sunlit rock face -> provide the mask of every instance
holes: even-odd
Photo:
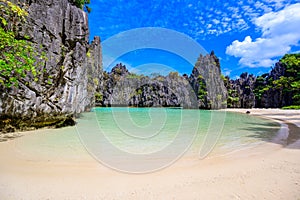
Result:
[[[197,100],[193,90],[187,80],[176,72],[172,72],[167,76],[161,76],[151,77],[129,73],[124,65],[118,63],[112,70],[112,71],[103,75],[103,86],[100,91],[102,99],[97,104],[101,106],[122,106],[145,107],[174,107],[193,108],[197,108]]]
[[[286,68],[281,62],[277,62],[270,72],[257,77],[251,74],[246,73],[242,73],[239,78],[233,80],[228,77],[226,79],[226,87],[229,93],[229,95],[237,99],[233,102],[229,102],[228,106],[234,108],[254,108],[252,107],[261,108],[279,108],[284,106],[288,106],[293,104],[293,92],[284,92],[285,88],[284,87],[280,88],[276,87],[273,83],[274,81],[278,80],[283,76],[287,76]],[[270,85],[273,85],[273,87],[269,88]],[[259,96],[258,93],[262,93]]]
[[[38,74],[35,78],[29,76],[21,80],[18,88],[0,88],[0,117],[10,123],[0,125],[0,132],[5,131],[5,127],[9,124],[16,129],[26,129],[26,127],[38,127],[61,124],[66,118],[68,120],[76,114],[87,110],[94,105],[95,99],[95,90],[99,81],[102,72],[101,49],[99,37],[95,37],[93,42],[89,45],[89,31],[87,14],[80,9],[70,4],[68,0],[33,0],[28,2],[28,13],[27,22],[20,27],[20,35],[25,35],[29,36],[29,40],[33,42],[40,56],[43,55],[38,65],[36,66]]]
[[[284,88],[279,88],[273,87],[263,93],[261,99],[257,99],[256,102],[256,107],[269,108],[278,108],[291,105],[293,104],[293,95],[295,95],[291,92],[287,92],[285,93],[282,91],[286,89]],[[267,74],[265,78],[266,78],[265,85],[269,84],[276,80],[280,79],[281,76],[288,76],[286,68],[281,62],[277,62],[270,72],[271,73]]]
[[[205,56],[200,56],[190,76],[185,75],[181,76],[176,72],[172,72],[167,76],[161,76],[151,77],[140,75],[131,74],[121,63],[114,67],[111,72],[103,74],[103,87],[99,89],[99,92],[101,97],[97,103],[100,106],[123,106],[146,107],[177,107],[190,108],[217,109],[226,108],[227,104],[227,91],[221,77],[219,59],[212,53]]]
[[[212,53],[204,56],[200,55],[190,76],[189,79],[191,85],[197,95],[199,106],[199,108],[208,109],[219,109],[227,107],[227,90],[224,85],[224,83],[221,77],[220,63],[218,58],[215,56],[214,52],[210,52]]]
[[[256,106],[255,100],[254,88],[255,90],[256,77],[253,75],[246,72],[240,75],[240,77],[234,80],[229,79],[229,77],[226,77],[226,87],[228,91],[228,95],[232,97],[231,100],[228,100],[228,107],[231,108],[252,108]],[[235,100],[232,99],[235,98]]]

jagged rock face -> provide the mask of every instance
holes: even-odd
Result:
[[[280,91],[279,91],[275,89],[271,89],[263,93],[261,100],[258,105],[260,105],[257,107],[268,108],[277,108],[282,107],[282,103]]]
[[[233,80],[229,80],[229,76],[227,79],[226,86],[229,96],[228,103],[228,107],[239,108],[250,108],[254,107],[259,108],[280,108],[280,107],[292,105],[292,93],[283,93],[283,88],[266,88],[269,85],[275,80],[279,80],[281,76],[286,76],[286,68],[279,62],[277,62],[270,72],[261,76],[257,77],[250,75],[246,73],[241,74],[240,78]],[[259,89],[263,91],[260,98],[257,93],[255,97],[255,90],[259,91]],[[258,81],[260,77],[264,81]],[[264,88],[267,90],[262,90]]]
[[[151,107],[177,107],[192,108],[217,109],[226,108],[227,91],[221,78],[220,66],[218,58],[212,52],[210,55],[200,56],[189,78],[187,75],[180,76],[175,72],[170,73],[167,77],[159,76],[155,78],[151,78],[144,76],[137,76],[129,73],[126,67],[121,64],[115,66],[110,73],[105,73],[103,77],[104,78],[102,90],[100,92],[103,96],[102,101],[98,103],[102,106],[128,106]]]
[[[183,77],[179,76],[178,73],[170,73],[167,77],[159,76],[154,78],[150,78],[146,76],[130,74],[124,65],[120,64],[114,67],[110,73],[104,75],[104,86],[101,92],[103,95],[103,99],[101,102],[101,106],[123,106],[146,107],[174,107],[197,108],[197,100],[193,90],[190,86],[189,82]]]
[[[86,76],[86,80],[82,79],[83,82],[87,80],[87,85],[85,89],[87,93],[84,98],[84,104],[83,102],[84,110],[86,111],[95,106],[95,95],[97,88],[101,86],[103,81],[103,76],[102,57],[102,53],[101,42],[99,37],[95,37],[93,41],[90,45],[87,54]]]
[[[121,81],[119,80],[123,80],[125,75],[126,75],[129,73],[125,66],[120,63],[121,64],[117,64],[114,68],[113,67],[110,73],[104,72],[103,74],[103,78],[101,82],[101,86],[98,87],[97,90],[100,95],[101,95],[101,99],[100,100],[96,100],[97,105],[102,106],[110,106],[115,103],[112,102],[113,95],[117,95],[117,93],[115,91],[114,93],[115,87]]]
[[[283,95],[282,89],[272,88],[263,93],[260,102],[258,99],[257,102],[257,107],[270,108],[277,108],[290,105],[292,104],[292,96],[294,96],[290,93],[286,93]],[[280,79],[281,76],[285,76],[286,74],[286,68],[279,62],[277,62],[274,67],[266,77],[266,81],[265,84],[272,82],[272,81]]]
[[[129,100],[129,105],[135,106],[150,107],[154,106],[155,107],[163,106],[164,107],[174,107],[193,108],[197,108],[197,99],[195,94],[189,83],[185,78],[180,76],[176,73],[171,73],[165,77],[160,76],[152,79],[145,80],[139,84],[140,86],[136,88],[133,95]]]
[[[243,73],[237,81],[236,79],[236,89],[239,95],[240,103],[240,107],[245,108],[251,108],[255,107],[255,96],[253,92],[255,81],[256,80],[254,76],[252,74],[250,75],[246,73]]]
[[[101,53],[100,40],[97,36],[91,45],[88,44],[89,34],[87,14],[71,4],[66,0],[32,0],[29,4],[27,23],[23,26],[20,34],[27,35],[39,51],[46,54],[37,67],[37,81],[34,81],[33,77],[22,80],[18,88],[13,88],[9,89],[1,88],[0,103],[0,118],[8,118],[13,121],[17,119],[28,126],[34,126],[35,122],[39,122],[40,126],[44,122],[51,125],[56,123],[67,116],[73,116],[74,114],[82,112],[94,105],[94,97],[95,89],[101,76]],[[22,124],[16,129],[22,128]],[[14,125],[18,126],[17,121]]]
[[[251,108],[255,107],[255,97],[254,92],[253,92],[256,80],[256,77],[251,74],[246,73],[242,73],[239,78],[235,80],[227,80],[229,81],[226,85],[226,87],[228,91],[228,95],[235,100],[232,100],[228,99],[228,107],[233,108]]]
[[[204,56],[200,55],[192,72],[189,78],[190,83],[195,92],[198,96],[199,104],[199,108],[212,109],[217,109],[226,108],[227,92],[226,88],[225,88],[223,80],[221,79],[221,75],[219,59],[215,56],[213,52],[209,55]],[[205,95],[203,95],[203,88],[200,87],[205,84]],[[203,96],[203,98],[200,97]]]

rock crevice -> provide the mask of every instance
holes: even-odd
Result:
[[[151,78],[147,76],[133,74],[129,72],[123,64],[118,64],[108,73],[104,72],[102,84],[102,88],[98,88],[99,96],[97,100],[97,105],[104,106],[123,106],[146,107],[177,107],[190,108],[217,109],[226,108],[227,91],[221,78],[220,66],[218,58],[212,53],[205,56],[200,56],[190,76],[185,75],[181,76],[176,72],[172,72],[166,76],[157,76]]]
[[[86,13],[80,9],[72,5],[66,0],[34,0],[29,2],[27,22],[22,27],[19,35],[24,35],[29,36],[29,40],[33,42],[42,59],[39,60],[40,64],[36,65],[37,77],[33,77],[29,76],[21,80],[18,88],[8,88],[0,87],[0,115],[2,122],[0,125],[0,131],[5,132],[6,127],[11,126],[16,129],[27,129],[31,127],[38,127],[61,124],[66,120],[70,125],[70,118],[81,112],[85,111],[94,106],[95,80],[100,78],[102,69],[100,38],[95,36],[93,43],[89,45],[89,36],[88,19]]]

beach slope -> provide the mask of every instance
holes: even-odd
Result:
[[[250,114],[274,119],[281,123],[281,131],[273,141],[265,142],[261,145],[222,156],[203,159],[184,157],[174,164],[165,169],[152,173],[136,175],[117,172],[102,165],[89,156],[77,157],[71,157],[67,159],[61,159],[47,160],[47,158],[37,159],[31,159],[25,156],[16,148],[16,144],[36,133],[36,131],[16,139],[0,143],[0,199],[300,199],[300,156],[299,129],[300,115],[299,111],[285,111],[277,109],[251,109]],[[236,109],[228,111],[244,113],[248,110]]]

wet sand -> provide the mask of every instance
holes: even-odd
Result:
[[[169,167],[153,173],[135,175],[115,171],[100,164],[87,154],[81,158],[60,159],[30,159],[17,150],[16,145],[37,132],[26,133],[26,135],[6,142],[0,142],[0,199],[296,199],[300,199],[300,144],[299,139],[300,111],[284,111],[277,109],[252,109],[250,114],[274,119],[281,123],[281,129],[277,136],[272,140],[256,147],[243,150],[223,156],[208,158],[202,160],[192,157],[184,157]],[[245,109],[236,109],[227,111],[246,113]]]

